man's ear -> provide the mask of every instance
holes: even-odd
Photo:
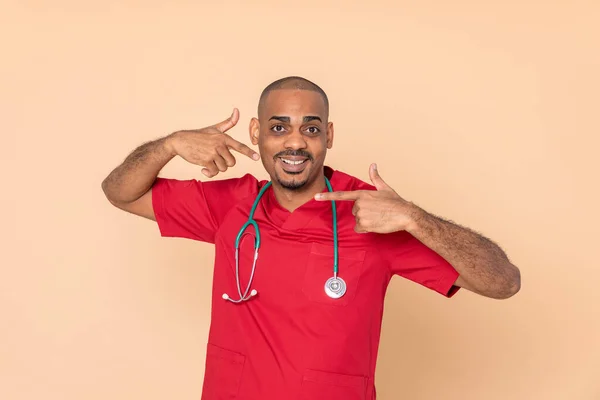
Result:
[[[250,140],[253,145],[257,145],[258,143],[259,134],[260,130],[260,124],[258,120],[258,119],[253,117],[250,121],[249,130],[249,132]]]
[[[331,149],[333,145],[334,133],[334,129],[333,122],[329,122],[327,126],[327,148],[330,149]]]

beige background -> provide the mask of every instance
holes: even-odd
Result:
[[[182,240],[161,239],[153,223],[116,210],[104,198],[99,183],[135,146],[178,129],[203,127],[226,118],[234,106],[241,110],[241,121],[231,134],[247,142],[247,126],[262,88],[272,80],[295,73],[314,80],[329,93],[337,136],[327,164],[367,180],[369,163],[377,161],[382,175],[400,194],[433,212],[474,228],[499,242],[522,271],[522,292],[507,301],[493,301],[464,291],[450,301],[398,277],[392,282],[387,299],[377,379],[379,399],[498,399],[600,400],[600,311],[598,247],[598,156],[600,71],[600,5],[597,1],[515,2],[493,1],[349,2],[345,1],[257,2],[130,1],[3,1],[0,14],[2,171],[2,244],[0,290],[0,400],[47,399],[199,399],[208,326],[212,246]],[[198,168],[175,159],[164,171],[163,176],[204,179]],[[259,164],[239,157],[238,167],[222,177],[238,176],[248,171],[266,177]]]

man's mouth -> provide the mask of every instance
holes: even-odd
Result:
[[[302,172],[305,168],[309,159],[308,157],[300,156],[282,156],[278,157],[279,163],[281,167],[286,173],[293,174],[298,174]]]
[[[287,164],[292,165],[299,165],[307,161],[308,159],[304,158],[306,159],[297,160],[280,157],[281,161]]]

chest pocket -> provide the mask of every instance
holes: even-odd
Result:
[[[366,251],[358,249],[340,247],[338,251],[338,277],[344,280],[346,284],[346,292],[341,298],[335,299],[329,297],[325,291],[325,282],[334,275],[334,246],[317,243],[312,243],[303,280],[302,290],[307,299],[312,302],[334,306],[346,306],[352,302],[356,295],[363,270]]]

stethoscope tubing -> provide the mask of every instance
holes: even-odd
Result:
[[[236,284],[240,298],[237,300],[231,299],[227,294],[223,294],[223,298],[234,303],[240,303],[248,300],[257,294],[256,289],[250,290],[255,272],[261,240],[260,231],[257,223],[254,219],[254,214],[261,198],[267,189],[271,186],[272,182],[268,181],[259,192],[250,211],[248,219],[244,224],[238,233],[235,243]],[[255,249],[251,273],[246,290],[242,294],[239,266],[239,248],[240,242],[247,228],[252,225],[254,227],[255,233],[254,249]],[[328,279],[325,286],[325,290],[328,296],[335,298],[342,297],[346,290],[345,282],[337,276],[339,271],[338,264],[338,242],[337,219],[337,211],[335,201],[331,199],[333,222],[332,220],[333,231],[334,255],[333,278]],[[334,191],[327,177],[325,177],[326,186],[329,192]]]

